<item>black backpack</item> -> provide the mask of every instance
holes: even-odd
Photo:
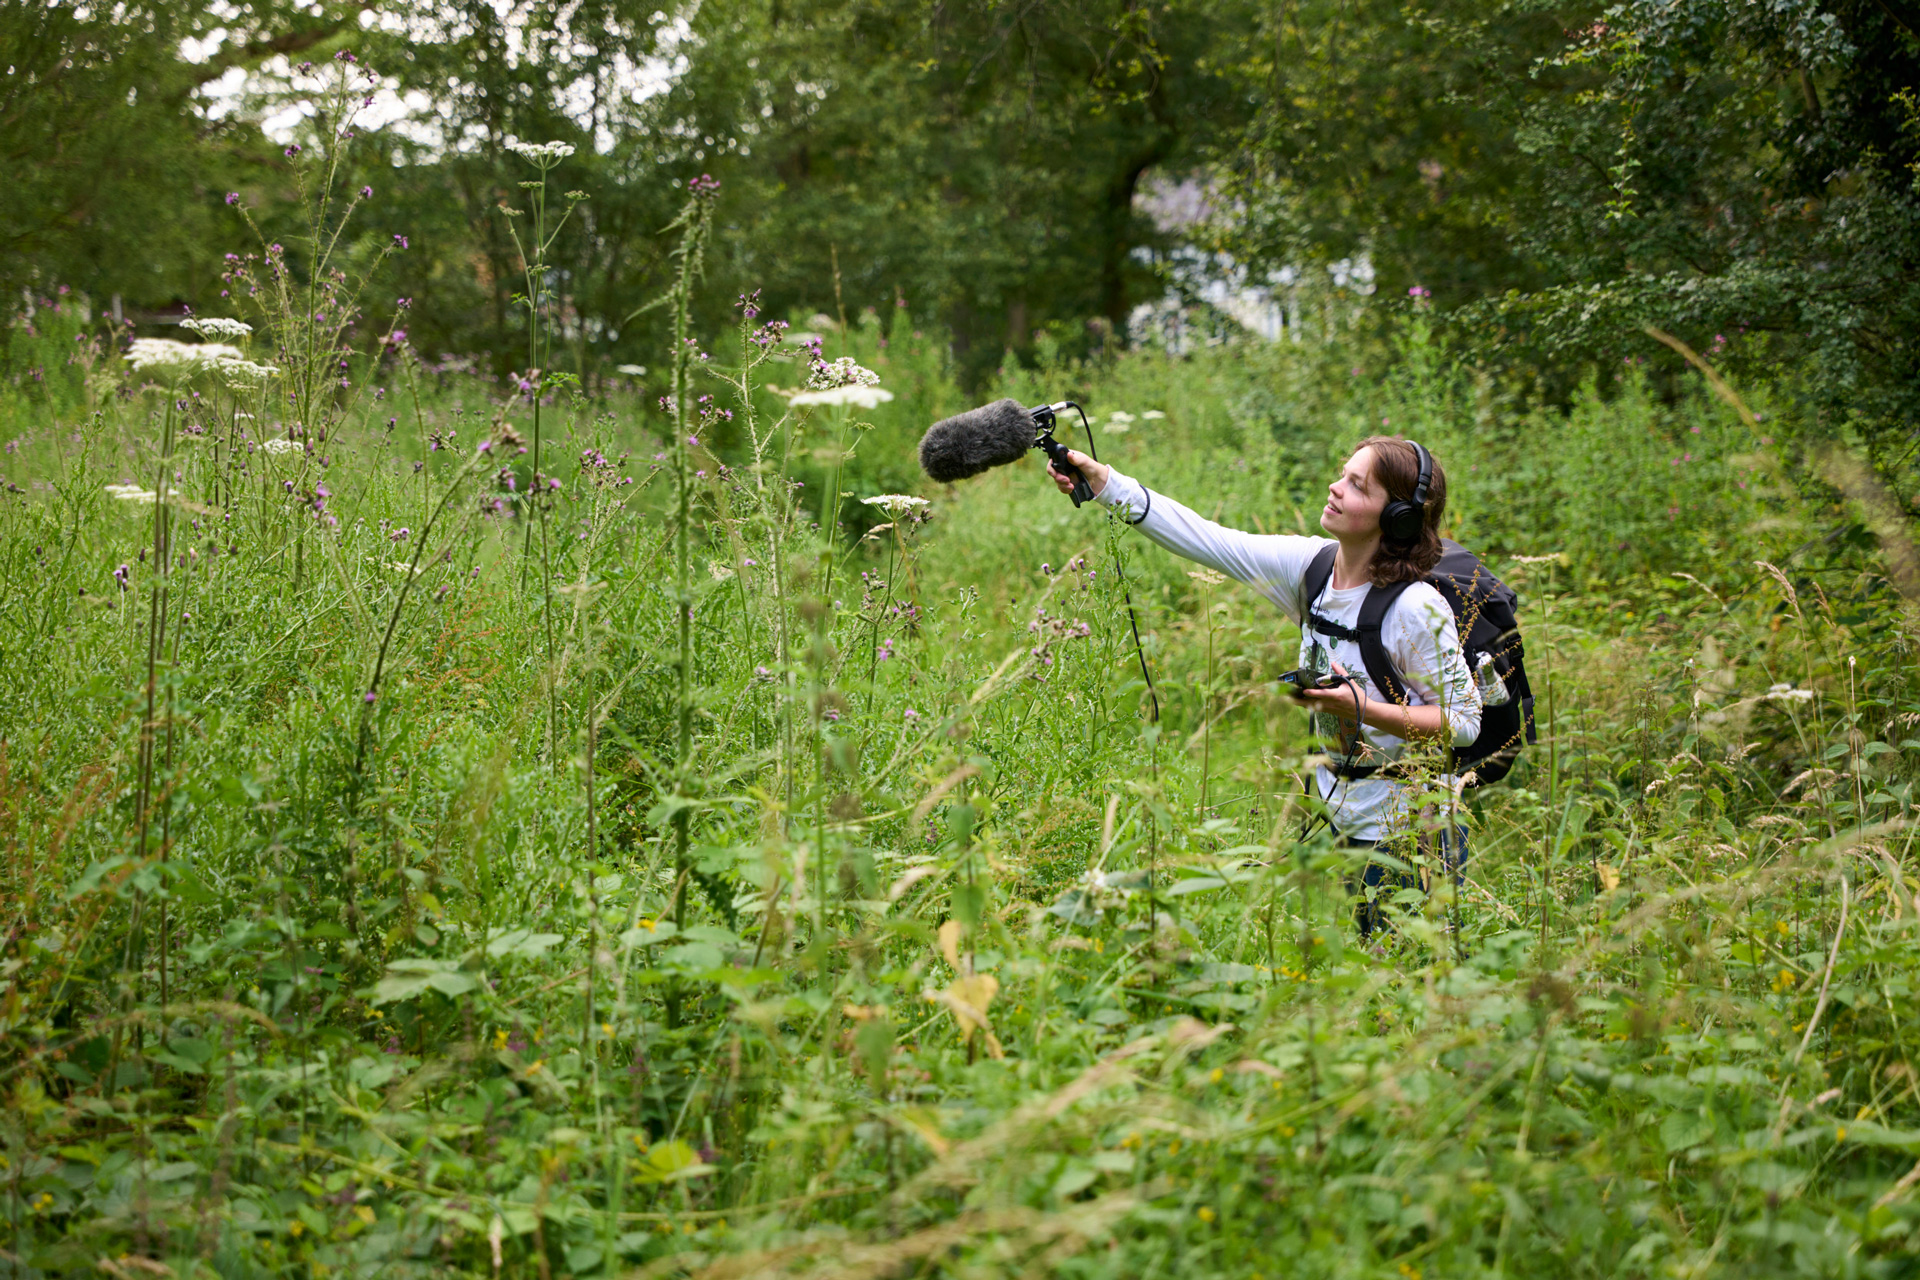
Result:
[[[1537,741],[1533,714],[1534,700],[1523,664],[1524,652],[1517,621],[1515,593],[1492,574],[1474,554],[1452,540],[1442,540],[1442,557],[1423,579],[1438,590],[1453,611],[1467,666],[1472,673],[1484,655],[1492,654],[1494,669],[1510,693],[1506,704],[1483,707],[1480,734],[1471,745],[1453,751],[1454,766],[1472,768],[1470,786],[1498,782],[1509,773],[1523,746]],[[1350,629],[1313,613],[1312,608],[1331,578],[1337,545],[1330,542],[1317,553],[1306,570],[1302,590],[1307,614],[1302,623],[1323,635],[1358,643],[1372,687],[1392,702],[1406,703],[1406,688],[1381,639],[1382,620],[1409,583],[1371,588],[1363,601],[1357,628]],[[1335,769],[1340,776],[1366,777],[1382,771],[1380,766]]]

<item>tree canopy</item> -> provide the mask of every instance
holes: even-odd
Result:
[[[9,68],[0,133],[17,175],[1,195],[9,288],[63,284],[152,306],[211,303],[220,257],[244,238],[220,199],[237,190],[269,233],[297,202],[279,139],[263,126],[297,87],[299,62],[355,50],[402,104],[361,133],[346,181],[374,186],[363,234],[408,237],[392,292],[412,299],[415,342],[508,365],[523,346],[512,287],[521,270],[503,216],[522,180],[506,141],[565,139],[578,149],[556,177],[589,197],[553,251],[572,361],[584,369],[638,357],[656,335],[642,307],[666,278],[661,236],[684,182],[705,171],[722,181],[708,314],[756,286],[776,311],[883,308],[899,300],[948,330],[963,371],[978,377],[1046,331],[1070,345],[1123,337],[1129,310],[1163,291],[1152,251],[1171,247],[1137,199],[1150,182],[1198,178],[1212,215],[1187,235],[1263,273],[1367,255],[1388,298],[1425,289],[1481,356],[1566,379],[1594,360],[1653,350],[1645,325],[1673,331],[1737,371],[1795,365],[1807,373],[1809,421],[1892,448],[1920,408],[1913,326],[1920,241],[1920,100],[1915,97],[1920,11],[1890,0],[1630,0],[1626,3],[1307,0],[1286,4],[932,0],[715,0],[695,6],[436,0],[428,4],[278,5],[11,6],[0,19]],[[244,71],[246,92],[209,96]]]

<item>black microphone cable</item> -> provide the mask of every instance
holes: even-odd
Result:
[[[1152,679],[1138,628],[1136,612],[1130,594],[1130,588],[1125,578],[1123,561],[1116,556],[1115,571],[1123,592],[1133,643],[1149,696],[1151,709],[1151,723],[1158,724],[1160,713],[1155,687]],[[1080,415],[1089,447],[1089,456],[1094,461],[1099,462],[1090,423],[1083,408],[1075,402],[1067,401],[1059,404],[1056,408],[1071,407]]]

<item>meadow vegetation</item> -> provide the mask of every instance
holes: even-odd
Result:
[[[1427,802],[1473,828],[1464,883],[1392,896],[1387,941],[1360,946],[1337,850],[1300,795],[1313,745],[1273,677],[1294,664],[1296,633],[1247,592],[1173,560],[1050,489],[1034,461],[945,490],[917,480],[912,446],[932,418],[966,406],[942,332],[910,309],[774,321],[743,295],[731,329],[698,330],[690,299],[714,237],[711,189],[695,183],[674,227],[666,398],[553,373],[500,380],[425,362],[394,323],[347,340],[378,261],[327,257],[350,206],[315,159],[309,234],[229,264],[236,363],[151,346],[138,367],[82,298],[45,297],[10,337],[46,354],[2,406],[0,706],[0,1274],[37,1275],[1382,1275],[1906,1274],[1920,1217],[1913,793],[1920,744],[1909,548],[1891,533],[1879,484],[1805,431],[1794,386],[1654,376],[1624,356],[1546,404],[1449,353],[1417,298],[1387,324],[1319,343],[1037,353],[998,371],[996,393],[1086,405],[1102,457],[1230,525],[1311,532],[1322,486],[1355,438],[1383,428],[1421,438],[1451,470],[1453,532],[1519,588],[1542,737],[1505,785]],[[531,370],[547,367],[554,307],[538,265],[565,199],[535,186],[521,220]],[[843,357],[880,379],[794,394]],[[1154,679],[1150,698],[1130,640],[1129,596]]]

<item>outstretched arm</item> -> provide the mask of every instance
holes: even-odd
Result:
[[[1162,547],[1254,586],[1297,622],[1301,616],[1300,587],[1308,564],[1325,539],[1290,535],[1257,535],[1231,529],[1206,519],[1166,495],[1151,493],[1131,478],[1074,450],[1068,456],[1086,477],[1098,501],[1122,508],[1143,534]],[[1050,467],[1048,472],[1062,492],[1071,492],[1072,481]]]

